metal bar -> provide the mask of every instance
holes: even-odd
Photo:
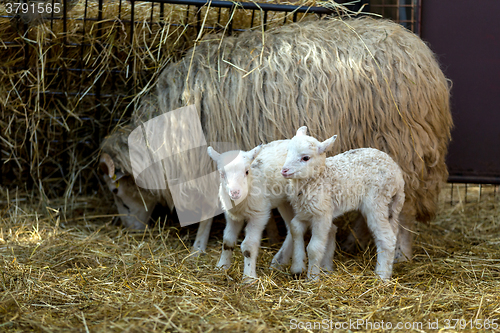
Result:
[[[197,35],[199,35],[201,28],[201,6],[197,6],[197,18],[196,27]]]
[[[417,36],[421,36],[421,25],[422,9],[421,0],[417,0],[417,5],[416,3],[417,8],[416,13],[419,13],[417,14],[416,15],[416,27],[415,32],[419,35]]]
[[[453,203],[453,193],[454,185],[452,182],[451,187],[450,200],[450,204],[452,207]]]
[[[264,12],[263,24],[264,32],[267,28],[267,20],[268,12],[266,9]]]
[[[151,28],[153,25],[154,12],[155,2],[151,2],[151,11],[149,24]],[[149,35],[148,33],[149,38],[151,38],[152,30],[151,31],[152,27],[149,31]]]
[[[51,20],[50,27],[51,31],[53,31],[53,27],[54,11],[52,11],[50,17],[50,22]],[[54,0],[52,0],[52,2],[51,3],[53,9],[54,7]],[[26,3],[28,3],[28,1],[23,1]],[[66,31],[65,28],[64,31]],[[65,7],[65,4],[64,5]]]
[[[128,68],[127,87],[130,96],[134,96],[135,95],[133,91],[132,91],[135,84],[133,81],[134,73],[135,68],[134,70],[133,63],[134,63],[133,56],[129,58]],[[131,10],[130,37],[130,44],[133,49],[134,46],[134,28],[135,4],[135,0],[129,0],[131,3]],[[130,116],[132,114],[134,107],[131,105],[129,105],[126,111],[126,116]]]
[[[273,11],[286,12],[291,12],[295,11],[312,13],[321,14],[331,14],[332,10],[327,8],[314,6],[309,7],[305,6],[299,6],[276,4],[242,2],[220,1],[198,0],[140,0],[146,2],[152,2],[173,4],[184,5],[190,5],[201,6],[208,5],[209,1],[211,7],[230,8],[234,6],[244,9],[255,10]],[[133,1],[135,0],[128,0]]]
[[[96,90],[95,102],[97,106],[96,110],[95,117],[98,122],[102,121],[102,104],[100,100],[101,99],[102,81],[102,76],[100,76],[95,83],[95,92]],[[102,23],[103,17],[103,0],[99,0],[98,5],[98,22],[96,36],[97,41],[101,41],[102,37],[102,33],[103,27]],[[103,137],[103,133],[102,127],[99,126],[97,130],[96,130],[94,134],[94,138],[97,142],[101,142]],[[98,53],[101,53],[102,49],[98,42],[96,45],[96,49]]]
[[[370,7],[379,8],[398,8],[403,7],[410,8],[415,6],[411,4],[410,4],[370,4]],[[144,1],[149,1],[147,0],[146,0]]]
[[[63,33],[64,31],[63,40],[63,58],[68,60],[68,48],[66,44],[67,42],[67,26],[68,0],[63,0]],[[70,162],[72,158],[72,154],[71,154],[70,150],[66,150],[66,155],[61,162],[62,170],[62,175],[64,179],[65,177],[64,171],[69,170]],[[64,86],[67,87],[69,86],[69,77],[66,64],[65,63],[62,69],[63,70]],[[62,137],[63,141],[66,142],[68,141],[69,130],[63,130]],[[63,95],[61,99],[63,105],[68,105],[67,95]],[[44,100],[46,95],[44,93]],[[52,15],[54,12],[52,10]]]
[[[28,155],[30,159],[29,170],[29,176],[27,180],[27,188],[32,189],[35,183],[32,172],[33,172],[32,168],[35,163],[33,160],[34,156],[33,155],[33,140],[28,140]],[[26,105],[23,107],[27,108],[31,105],[30,92],[26,83],[27,78],[24,78],[21,82],[21,91],[20,95],[24,93]],[[30,48],[27,42],[23,40],[24,65],[24,68],[27,72],[29,68]],[[29,27],[27,23],[23,23],[23,37],[27,34]],[[29,119],[26,119],[28,127],[30,124]],[[22,179],[22,174],[20,176]]]
[[[233,4],[230,8],[229,17],[228,28],[227,32],[229,36],[232,35],[233,29],[233,14],[235,10],[236,6]]]
[[[189,21],[189,17],[190,5],[188,5],[187,8],[185,21],[185,25],[188,25]]]

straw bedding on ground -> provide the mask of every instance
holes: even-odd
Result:
[[[127,231],[112,224],[113,217],[97,198],[78,198],[67,217],[58,212],[63,203],[51,200],[46,207],[19,193],[6,192],[2,187],[0,234],[1,271],[0,276],[0,330],[8,332],[40,331],[53,332],[77,332],[236,331],[267,332],[292,330],[295,324],[331,320],[335,323],[363,320],[373,323],[416,323],[414,328],[406,331],[430,331],[428,325],[437,321],[442,329],[448,320],[473,320],[499,319],[500,315],[500,203],[498,189],[483,185],[479,199],[477,187],[468,188],[468,204],[464,200],[464,189],[454,189],[454,202],[450,204],[449,185],[442,194],[437,218],[428,225],[418,224],[414,260],[410,263],[397,264],[391,282],[384,284],[377,280],[373,272],[375,252],[371,249],[353,256],[345,253],[335,254],[335,272],[316,283],[294,278],[286,271],[273,271],[268,266],[279,245],[264,246],[258,262],[259,280],[251,285],[241,284],[242,253],[235,251],[235,260],[229,271],[216,271],[215,265],[220,254],[223,220],[216,221],[206,254],[198,258],[191,256],[188,250],[194,238],[195,228],[181,228],[172,221],[141,233]],[[424,323],[421,330],[418,322]]]

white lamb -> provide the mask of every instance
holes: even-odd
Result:
[[[401,169],[388,154],[375,149],[369,148],[354,149],[327,159],[325,153],[334,143],[336,136],[321,142],[312,137],[306,135],[307,127],[298,128],[297,135],[290,140],[287,157],[281,172],[284,177],[290,180],[290,201],[296,214],[291,223],[291,230],[293,241],[293,258],[291,272],[295,274],[301,274],[305,269],[304,233],[310,224],[312,234],[307,250],[309,261],[307,277],[312,279],[317,278],[320,270],[320,265],[332,260],[335,244],[334,236],[337,228],[331,223],[333,219],[349,211],[359,210],[367,220],[367,225],[373,235],[377,250],[377,263],[374,271],[385,281],[391,277],[398,231],[398,217],[404,203],[404,182]]]
[[[277,207],[286,224],[288,231],[290,222],[293,217],[293,210],[287,200],[285,189],[288,181],[281,176],[280,171],[286,157],[286,150],[289,140],[284,140],[273,142],[263,146],[259,146],[247,152],[243,151],[230,151],[219,155],[212,147],[208,147],[208,154],[217,164],[221,179],[221,184],[219,194],[225,213],[226,225],[224,232],[222,254],[216,267],[230,268],[234,245],[246,219],[245,238],[241,245],[241,250],[244,256],[244,275],[248,283],[248,277],[257,279],[256,268],[256,262],[263,230],[268,222],[272,209]],[[288,263],[292,253],[292,239],[289,231],[280,251],[273,258],[272,267],[280,266]]]

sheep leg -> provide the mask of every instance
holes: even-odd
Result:
[[[307,225],[295,216],[292,220],[290,225],[291,237],[292,235],[293,250],[292,265],[290,270],[292,274],[300,274],[305,271],[306,267],[305,262],[306,262],[306,258],[304,240],[304,234],[306,230]]]
[[[312,228],[310,241],[307,247],[307,255],[309,261],[307,279],[316,280],[319,276],[321,265],[326,249],[333,225],[331,216],[316,216],[311,221]]]
[[[227,269],[230,267],[233,253],[237,238],[243,226],[244,222],[243,220],[239,221],[234,220],[230,218],[227,214],[225,214],[226,222],[226,227],[224,230],[222,251],[220,259],[216,267],[221,268]]]
[[[207,245],[212,224],[213,218],[208,219],[200,222],[198,228],[197,233],[194,244],[193,245],[192,251],[198,253],[205,252]]]
[[[282,246],[278,252],[274,257],[271,263],[271,267],[279,269],[283,266],[288,264],[292,256],[293,246],[291,233],[290,228],[291,222],[294,216],[293,209],[289,203],[285,203],[277,207],[277,208],[284,221],[286,225],[287,230],[287,234],[284,242]]]
[[[256,267],[257,258],[263,231],[269,219],[270,214],[270,210],[266,212],[257,216],[253,216],[253,218],[248,221],[247,226],[245,232],[245,238],[241,245],[241,250],[243,254],[244,258],[244,272],[243,270],[244,277],[257,278]],[[250,282],[252,280],[243,280],[246,282]]]
[[[389,280],[392,274],[393,263],[394,259],[396,246],[398,227],[397,225],[391,226],[388,216],[388,212],[376,211],[377,210],[370,212],[366,215],[368,228],[371,229],[377,250],[377,261],[375,269],[375,273],[383,280]]]
[[[336,245],[336,238],[337,226],[332,223],[329,234],[328,233],[328,238],[325,251],[323,258],[321,262],[321,268],[327,271],[333,271],[333,259],[335,251]]]

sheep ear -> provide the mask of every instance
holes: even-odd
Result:
[[[251,163],[254,160],[262,149],[262,144],[254,148],[246,153],[246,157],[250,160]]]
[[[219,153],[212,148],[210,145],[207,150],[208,154],[212,159],[213,160],[216,162],[217,162],[220,156],[220,153]]]
[[[318,154],[322,154],[324,153],[332,147],[337,137],[337,135],[334,135],[334,136],[322,142],[318,145]]]
[[[305,135],[306,135],[307,131],[307,127],[305,126],[303,126],[299,128],[296,133],[296,136]]]
[[[110,155],[106,153],[103,153],[100,158],[99,165],[100,169],[107,175],[112,179],[115,174],[115,166],[113,161]]]

